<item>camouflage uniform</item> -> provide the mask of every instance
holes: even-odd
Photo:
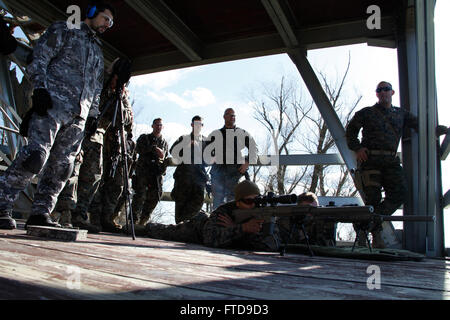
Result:
[[[335,223],[319,221],[312,221],[314,222],[304,224],[304,228],[308,238],[309,244],[323,246],[335,246]],[[306,238],[301,228],[301,224],[295,223],[295,220],[288,217],[277,218],[277,225],[280,231],[281,240],[283,244],[289,243],[290,244],[306,244]]]
[[[79,171],[83,161],[83,150],[76,156],[75,162],[74,169],[71,176],[67,182],[64,188],[61,192],[58,197],[57,203],[54,210],[52,214],[53,219],[58,222],[62,225],[66,227],[72,227],[71,216],[71,212],[76,208],[77,200],[77,191],[78,179]]]
[[[219,207],[223,203],[232,201],[234,198],[234,188],[239,182],[239,181],[244,175],[239,172],[239,168],[243,165],[238,163],[238,154],[240,154],[242,150],[238,150],[238,145],[236,137],[233,141],[227,141],[227,133],[231,132],[237,135],[246,137],[243,146],[249,149],[250,143],[255,146],[254,152],[256,153],[256,144],[251,136],[243,129],[236,127],[233,129],[228,129],[224,127],[219,130],[215,130],[208,138],[208,142],[213,143],[215,140],[214,135],[221,134],[223,141],[223,155],[216,155],[217,150],[214,151],[212,155],[218,158],[220,157],[222,162],[221,164],[215,163],[212,165],[211,174],[212,187],[213,205],[214,209]],[[234,151],[233,158],[233,164],[227,164],[226,158],[228,153],[231,149],[232,146]],[[249,154],[249,156],[245,158],[248,162],[250,156],[251,163],[255,161],[256,154]]]
[[[86,24],[82,23],[80,29],[68,29],[65,21],[51,25],[35,46],[33,53],[33,62],[27,67],[34,89],[46,88],[51,97],[53,105],[46,116],[40,116],[33,112],[29,125],[28,136],[28,144],[22,148],[12,164],[0,179],[0,213],[6,214],[11,212],[13,205],[19,194],[30,182],[34,176],[38,174],[44,169],[35,195],[31,215],[49,215],[54,209],[59,194],[64,187],[72,172],[75,159],[80,150],[81,143],[83,138],[86,118],[91,109],[96,114],[102,85],[103,71],[103,57],[99,42],[94,33]]]
[[[192,135],[181,136],[172,146],[170,150],[171,154],[176,146],[180,146],[180,143],[188,143],[191,150],[191,160],[189,164],[182,163],[178,165],[173,176],[174,178],[174,187],[171,193],[171,197],[175,202],[175,222],[179,223],[185,220],[191,219],[194,215],[200,211],[203,205],[205,189],[208,178],[204,163],[198,164],[195,163],[194,158],[196,151],[199,155],[203,155],[203,151],[207,144],[204,136],[194,137],[193,133]],[[175,159],[178,155],[172,153],[172,155]],[[182,150],[178,156],[183,156]],[[195,147],[197,150],[193,151]],[[196,145],[192,144],[193,141]]]
[[[400,164],[400,160],[396,155],[397,150],[404,128],[408,127],[417,130],[418,126],[417,122],[417,118],[404,109],[396,107],[385,108],[378,104],[373,105],[375,106],[365,108],[357,112],[354,117],[350,121],[346,130],[346,137],[349,148],[355,152],[364,147],[369,150],[369,155],[368,160],[360,164],[359,168],[363,176],[363,190],[366,198],[365,203],[373,206],[376,213],[384,215],[392,215],[401,205],[405,199],[407,188],[403,170]],[[381,203],[381,187],[385,192],[385,199]],[[363,129],[361,142],[359,142],[358,135],[361,128]]]
[[[139,216],[139,224],[143,225],[147,222],[162,196],[163,191],[162,188],[163,182],[162,178],[165,173],[167,165],[168,145],[165,139],[160,136],[159,138],[151,134],[143,134],[138,139],[136,145],[136,151],[139,157],[136,163],[135,175],[133,177],[133,188],[135,192],[132,203],[132,207],[134,222]],[[163,159],[159,159],[159,157],[155,150],[155,147],[162,149],[164,153]]]
[[[113,221],[118,217],[118,211],[116,211],[116,207],[121,205],[118,200],[123,196],[124,186],[124,176],[123,163],[121,155],[121,147],[119,137],[119,128],[110,127],[105,135],[104,166],[105,170],[102,181],[102,184],[98,192],[100,199],[101,209],[95,208],[92,209],[92,214],[101,212],[100,220],[103,230],[112,232],[121,227]],[[127,149],[128,155],[127,162],[129,173],[133,165],[135,149],[135,142],[131,139],[132,131],[132,115],[131,108],[127,107],[126,111],[128,114],[124,119],[128,119],[125,124],[125,130],[127,137]],[[100,203],[97,201],[97,205]]]
[[[78,200],[74,216],[87,216],[88,211],[94,197],[100,186],[101,180],[105,176],[103,171],[105,159],[107,159],[111,156],[108,148],[110,141],[108,137],[109,132],[118,131],[110,127],[113,119],[115,108],[115,98],[114,91],[111,90],[107,82],[102,93],[100,107],[100,111],[105,113],[99,120],[97,129],[93,135],[84,139],[82,146],[84,153],[84,160],[79,173],[78,182]],[[129,103],[127,91],[125,90],[122,96],[122,102],[124,110],[124,117],[125,123],[131,127],[132,119],[132,109]],[[109,175],[109,168],[105,168],[105,173]],[[94,121],[94,118],[89,117],[88,121]],[[97,220],[93,216],[90,220]],[[93,224],[99,225],[97,222]]]
[[[242,230],[242,225],[238,224],[232,227],[225,227],[218,224],[218,220],[219,214],[225,214],[233,218],[233,210],[237,209],[236,203],[233,201],[222,205],[209,215],[201,211],[191,219],[175,225],[165,225],[153,223],[146,224],[146,235],[152,238],[167,240],[202,244],[209,247],[241,249],[263,251],[279,251],[280,241],[278,229],[276,227],[272,235],[267,235],[260,233],[256,234],[244,233]]]

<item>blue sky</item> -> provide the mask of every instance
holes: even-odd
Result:
[[[230,106],[236,110],[237,125],[249,131],[260,144],[265,134],[264,129],[254,118],[248,94],[249,90],[257,87],[264,83],[279,83],[282,75],[296,79],[301,79],[298,71],[287,55],[283,54],[169,71],[146,75],[132,78],[129,88],[135,100],[134,106],[136,127],[136,136],[142,133],[152,131],[149,126],[154,118],[161,117],[166,125],[163,134],[170,143],[180,136],[190,131],[190,119],[197,114],[203,116],[205,123],[203,134],[207,134],[223,125],[223,111]],[[324,72],[331,77],[341,74],[346,66],[348,55],[351,54],[351,67],[347,85],[347,92],[349,96],[360,93],[363,97],[358,109],[374,104],[376,100],[374,89],[377,83],[382,80],[390,81],[398,90],[397,54],[395,49],[376,48],[365,45],[356,45],[308,51],[308,58],[315,70]],[[444,14],[450,12],[450,0],[438,0],[436,8],[436,73],[438,89],[439,117],[441,124],[450,125],[449,99],[446,93],[448,82],[450,49],[447,39],[450,22]],[[449,160],[443,163],[443,174],[444,192],[450,188],[450,178],[446,173],[450,167]],[[399,94],[394,97],[394,105],[399,105]],[[170,191],[171,185],[165,184],[165,191]]]

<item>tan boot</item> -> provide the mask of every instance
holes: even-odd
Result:
[[[118,224],[116,224],[113,218],[113,215],[111,214],[106,214],[102,217],[101,222],[103,231],[108,232],[117,233],[121,233],[122,226]]]
[[[91,224],[89,222],[79,215],[75,214],[76,215],[72,216],[72,223],[73,227],[81,229],[86,230],[91,233],[98,233],[102,231],[101,228],[101,227]]]
[[[63,211],[62,211],[60,216],[59,218],[59,222],[63,228],[71,228],[73,227],[72,222],[72,215],[70,210],[65,210]]]

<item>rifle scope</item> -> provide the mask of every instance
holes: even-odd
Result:
[[[266,196],[260,196],[256,198],[255,199],[255,207],[275,206],[279,204],[296,204],[297,202],[297,195],[293,194],[276,196],[273,192],[269,192]]]

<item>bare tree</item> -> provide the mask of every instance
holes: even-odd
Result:
[[[303,97],[304,87],[299,87],[295,81],[289,81],[283,76],[279,85],[265,85],[257,99],[254,93],[250,96],[254,102],[254,116],[267,130],[272,150],[276,155],[288,155],[300,151],[315,154],[325,154],[337,149],[335,143],[324,120],[319,113],[312,100],[305,101]],[[283,194],[290,193],[299,188],[310,191],[322,196],[354,196],[356,191],[348,172],[344,166],[331,166],[318,164],[311,167],[291,168],[284,166],[279,166],[275,173],[270,174],[266,177],[265,189]],[[345,72],[333,82],[325,72],[319,72],[319,78],[332,105],[345,127],[362,98],[359,94],[349,103],[345,100],[349,98],[344,90],[349,72],[351,59],[350,54]]]
[[[351,196],[357,193],[345,167],[340,167],[340,173],[337,179],[337,183],[331,182],[336,180],[336,171],[331,169],[328,165],[317,164],[313,167],[309,181],[304,181],[309,184],[309,188],[305,186],[309,191],[324,196]],[[344,99],[349,98],[344,95],[344,89],[350,68],[351,62],[351,58],[349,54],[348,62],[344,74],[332,83],[328,76],[323,72],[319,72],[319,77],[326,93],[333,107],[344,126],[347,125],[355,109],[363,97],[359,94],[349,103]],[[324,120],[318,112],[305,115],[312,129],[302,134],[302,139],[297,141],[309,152],[316,154],[325,154],[336,149],[335,142],[328,129]],[[333,165],[333,169],[338,168]]]
[[[294,141],[300,125],[305,118],[307,113],[312,109],[312,103],[306,104],[301,101],[301,97],[297,98],[297,93],[302,93],[296,89],[297,87],[293,81],[289,81],[283,76],[278,87],[265,85],[263,89],[263,93],[260,98],[251,97],[254,102],[254,117],[259,122],[267,129],[270,139],[269,143],[275,155],[289,155],[292,150],[291,146]],[[266,191],[275,191],[281,194],[290,193],[296,188],[306,171],[305,169],[300,169],[301,172],[288,173],[288,166],[278,166],[276,172],[268,175],[266,186]]]

